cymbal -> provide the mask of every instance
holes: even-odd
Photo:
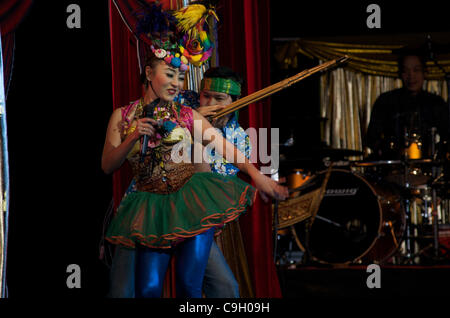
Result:
[[[403,164],[407,166],[426,165],[441,165],[442,161],[438,160],[426,159],[410,159],[406,160],[366,160],[352,161],[351,164],[355,166],[366,167],[378,166],[385,165],[403,165]]]
[[[363,152],[361,151],[349,149],[333,148],[322,148],[324,149],[319,149],[318,152],[321,156],[326,157],[340,157],[342,158],[350,156],[359,156],[363,155]]]
[[[358,150],[347,149],[343,148],[335,148],[322,147],[318,148],[313,148],[306,152],[313,154],[330,155],[335,155],[335,154],[347,156],[358,156],[363,154],[363,152]],[[303,147],[292,145],[294,146],[286,146],[282,144],[280,144],[280,148],[284,149],[287,151],[292,151],[301,150],[299,149]],[[296,149],[294,150],[291,149]]]
[[[404,163],[411,165],[440,165],[444,163],[440,160],[426,159],[409,159],[404,161],[406,162]]]
[[[401,165],[402,163],[402,161],[398,160],[374,160],[376,161],[370,160],[362,160],[358,161],[353,161],[351,164],[358,167],[370,167],[377,166],[396,165]]]
[[[302,158],[318,158],[316,157],[323,158],[330,157],[333,159],[343,159],[350,156],[360,156],[364,153],[361,151],[349,149],[333,148],[315,148],[308,150],[306,150],[301,147],[296,147],[295,145],[291,146],[280,146],[280,153],[284,154],[287,158],[291,157]]]
[[[426,184],[430,181],[431,177],[423,174],[416,174],[418,175],[410,174],[402,174],[398,173],[400,174],[391,174],[387,176],[384,178],[386,181],[394,183],[399,185],[404,186],[407,184],[412,187],[414,187]]]

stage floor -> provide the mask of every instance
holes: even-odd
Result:
[[[369,288],[367,282],[374,284],[376,279],[374,270],[367,271],[367,265],[351,265],[345,268],[326,268],[307,266],[300,266],[291,269],[278,267],[278,272],[283,298],[319,297],[324,298],[389,298],[408,297],[412,299],[421,299],[425,302],[443,298],[450,302],[450,265],[430,266],[418,266],[414,265],[408,266],[392,265],[379,267],[379,288]]]

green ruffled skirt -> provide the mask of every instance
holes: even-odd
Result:
[[[185,239],[202,233],[213,227],[221,227],[225,224],[239,217],[253,201],[256,191],[253,187],[235,176],[223,176],[217,173],[202,172],[194,174],[184,186],[176,192],[168,194],[158,194],[147,192],[137,191],[129,194],[124,198],[119,207],[116,215],[111,222],[105,238],[112,243],[134,248],[137,243],[153,248],[169,248]]]

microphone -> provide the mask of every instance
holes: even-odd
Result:
[[[154,110],[161,100],[158,98],[152,102],[144,107],[144,117],[148,118],[152,118],[153,116]],[[149,139],[149,135],[144,135],[143,138],[143,142],[141,151],[141,155],[140,162],[143,162],[147,151]]]

